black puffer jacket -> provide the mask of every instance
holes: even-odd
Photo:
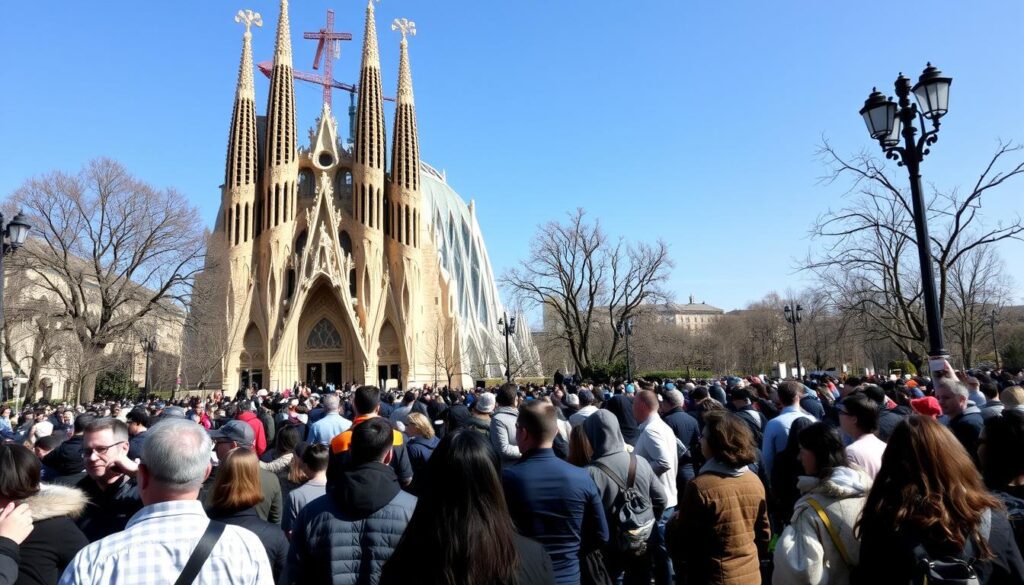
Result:
[[[288,561],[288,574],[291,583],[299,584],[314,583],[338,585],[377,585],[382,568],[396,547],[414,511],[417,498],[401,490],[395,473],[389,466],[375,462],[351,467],[330,486],[327,494],[307,504],[296,518]]]
[[[78,489],[54,485],[43,485],[39,493],[24,500],[31,508],[34,526],[32,532],[20,546],[20,555],[18,585],[55,585],[66,567],[78,552],[88,544],[88,540],[72,519],[82,513],[88,501],[84,493]]]

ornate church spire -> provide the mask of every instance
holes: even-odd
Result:
[[[359,87],[359,100],[356,116],[356,154],[357,162],[371,168],[384,170],[384,148],[385,137],[379,54],[376,32],[373,1],[369,0],[366,10],[365,28]]]
[[[250,10],[240,10],[235,17],[236,22],[244,23],[245,29],[230,129],[222,207],[225,214],[225,231],[229,245],[236,246],[250,241],[254,238],[255,209],[255,187],[257,179],[257,141],[251,36],[251,26],[262,26],[261,15]]]
[[[292,55],[287,0],[281,0],[270,89],[268,100],[265,167],[264,177],[263,224],[268,229],[289,221],[294,217],[297,167],[296,117],[292,69]]]
[[[419,189],[419,156],[418,135],[411,75],[408,57],[408,37],[416,34],[415,23],[404,18],[395,20],[392,25],[392,30],[400,30],[402,35],[400,47],[399,77],[395,123],[393,134],[392,163],[391,180],[393,184],[415,191]]]

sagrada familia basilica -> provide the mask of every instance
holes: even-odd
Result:
[[[411,387],[438,382],[464,386],[476,379],[502,377],[506,366],[504,333],[497,324],[505,316],[474,210],[447,184],[446,177],[421,161],[407,37],[414,33],[413,23],[398,20],[392,28],[402,32],[390,154],[387,150],[384,100],[373,2],[366,9],[360,72],[354,109],[354,141],[345,146],[327,100],[310,133],[308,147],[298,144],[288,3],[282,0],[265,117],[257,116],[250,26],[261,17],[250,12],[238,15],[246,27],[229,136],[225,179],[217,228],[225,243],[228,280],[224,302],[228,335],[224,354],[222,388],[227,391],[254,384],[271,390],[290,387],[296,382],[378,384]],[[522,376],[539,374],[539,360],[527,326],[519,326],[510,340],[511,364]]]

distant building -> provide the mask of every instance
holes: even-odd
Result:
[[[660,323],[676,325],[689,331],[697,332],[707,328],[724,314],[724,310],[703,302],[697,303],[691,294],[687,304],[671,303],[648,305],[644,305],[642,310],[656,319]]]

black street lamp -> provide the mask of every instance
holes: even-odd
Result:
[[[145,387],[142,398],[143,402],[149,394],[150,389],[150,359],[151,355],[156,349],[156,341],[155,337],[143,337],[141,340],[141,344],[146,356],[145,371]]]
[[[31,227],[20,212],[5,226],[3,214],[0,212],[0,332],[5,325],[4,306],[3,299],[5,278],[4,265],[4,259],[7,255],[15,252],[23,246],[27,238],[28,233]],[[2,353],[0,351],[0,387],[3,382]],[[14,382],[12,377],[12,387]]]
[[[627,383],[632,381],[631,360],[629,345],[629,338],[631,337],[633,329],[633,323],[632,319],[627,319],[620,322],[618,329],[619,334],[625,338],[625,342],[627,367]]]
[[[802,380],[803,374],[800,356],[797,329],[797,324],[802,321],[801,313],[803,309],[800,304],[796,304],[795,309],[791,308],[788,304],[784,308],[785,320],[792,325],[797,367],[797,378]]]
[[[949,357],[944,345],[940,311],[936,294],[935,281],[920,170],[920,164],[938,138],[940,120],[948,111],[949,90],[952,81],[929,63],[912,88],[910,79],[900,74],[895,83],[898,103],[874,89],[860,111],[872,138],[877,139],[887,158],[906,168],[909,175],[913,207],[913,216],[916,232],[929,341],[929,359],[941,369],[941,361]],[[911,91],[915,96],[917,104],[910,102]],[[931,121],[931,130],[925,130],[927,120]],[[914,121],[920,126],[921,136],[917,137],[918,130]]]
[[[996,309],[992,309],[989,320],[991,330],[992,340],[995,356],[995,361],[996,369],[1000,369],[1000,357],[998,348],[995,328],[998,322],[998,314]]]
[[[516,320],[515,316],[509,317],[506,312],[498,322],[499,332],[505,337],[505,376],[507,382],[511,382],[510,351],[510,336],[515,334]]]

